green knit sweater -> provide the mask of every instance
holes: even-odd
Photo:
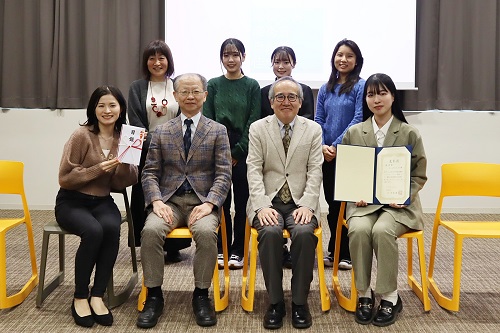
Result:
[[[257,81],[245,76],[236,80],[230,80],[223,76],[210,79],[208,85],[208,95],[203,107],[203,114],[207,117],[216,121],[226,126],[230,140],[231,146],[231,154],[233,158],[239,161],[245,159],[248,152],[248,136],[250,124],[259,119],[261,111],[260,107],[261,103],[260,87]]]

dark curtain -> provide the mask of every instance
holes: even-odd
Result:
[[[0,54],[0,107],[36,108],[85,108],[91,93],[99,85],[115,85],[127,96],[129,86],[132,81],[141,77],[140,63],[143,49],[151,39],[164,39],[164,0],[22,0],[2,0],[0,4],[0,43],[2,47]]]
[[[427,110],[431,109],[452,110],[500,110],[500,0],[417,0],[417,30],[416,81],[419,91],[404,91],[404,110]]]
[[[0,107],[43,108],[85,108],[89,95],[99,85],[108,84],[117,85],[126,96],[130,82],[141,77],[140,58],[144,47],[153,39],[164,38],[164,0],[0,0]],[[416,80],[419,91],[404,91],[404,110],[427,110],[431,109],[452,110],[500,110],[500,0],[417,0],[417,31]],[[386,40],[388,61],[390,61],[390,40]]]

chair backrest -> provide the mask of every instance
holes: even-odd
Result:
[[[24,165],[22,162],[16,161],[0,160],[0,194],[7,194],[20,195],[23,207],[24,215],[27,221],[31,221],[30,214],[28,207],[27,201],[24,188]]]
[[[24,165],[22,162],[14,161],[0,160],[0,194],[17,194],[22,195],[24,194],[23,173]]]
[[[464,163],[442,164],[442,178],[440,200],[447,196],[479,196],[500,197],[500,164],[464,162]]]

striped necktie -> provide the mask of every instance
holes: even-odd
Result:
[[[279,190],[278,195],[284,204],[286,204],[291,201],[292,198],[290,190],[287,181],[285,181],[285,182],[281,189]],[[289,123],[284,125],[285,133],[282,139],[285,152],[285,156],[287,154],[291,139],[290,134],[290,127]]]
[[[186,160],[188,155],[188,154],[191,144],[191,124],[193,124],[193,120],[191,119],[185,119],[185,121],[184,122],[187,127],[183,138],[184,144],[185,154]]]

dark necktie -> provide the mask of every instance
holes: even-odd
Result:
[[[290,190],[287,181],[285,181],[285,182],[281,189],[279,190],[278,195],[284,204],[287,204],[292,198]],[[284,127],[285,131],[284,135],[282,139],[285,152],[285,156],[287,154],[291,139],[290,134],[290,125],[285,123]]]
[[[193,124],[193,120],[189,119],[185,119],[184,122],[187,128],[186,129],[183,140],[184,142],[185,156],[187,160],[187,158],[191,144],[191,124]]]

